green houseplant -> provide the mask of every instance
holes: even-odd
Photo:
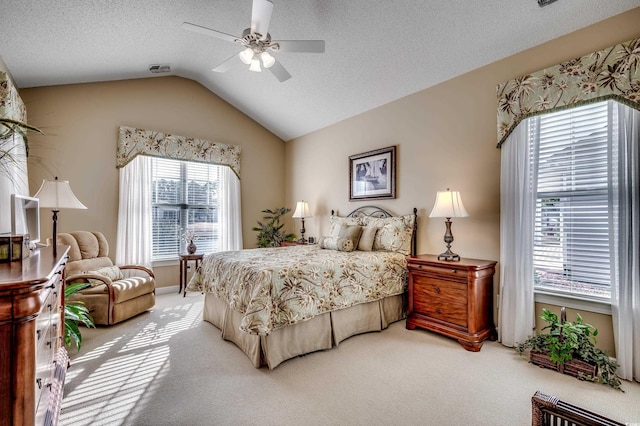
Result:
[[[68,298],[77,292],[89,286],[91,284],[84,282],[68,284],[65,287],[65,300],[64,319],[65,323],[64,334],[64,340],[66,345],[70,347],[73,341],[79,351],[82,341],[82,336],[78,325],[83,324],[88,327],[95,327],[93,320],[88,310],[81,301],[69,301]]]
[[[29,148],[28,150],[27,136],[27,132],[30,131],[36,132],[42,134],[43,132],[37,128],[20,121],[11,119],[6,117],[0,117],[0,173],[11,179],[13,179],[9,166],[18,163],[19,159],[16,153],[16,147],[12,139],[15,134],[20,134],[23,138],[26,155],[28,156]]]
[[[598,330],[591,325],[584,322],[579,313],[574,321],[567,321],[565,308],[563,306],[560,317],[547,309],[543,307],[543,313],[540,317],[548,324],[538,333],[530,337],[524,342],[517,345],[516,350],[522,355],[529,352],[531,362],[540,366],[557,370],[578,377],[579,379],[602,383],[622,391],[620,378],[616,372],[618,367],[617,363],[608,356],[606,352],[595,347]],[[586,363],[587,367],[583,367]]]
[[[285,207],[281,207],[273,210],[267,209],[261,211],[266,215],[262,217],[267,221],[265,223],[258,221],[258,226],[251,228],[258,233],[257,238],[258,247],[275,247],[279,246],[281,242],[285,241],[289,242],[295,240],[295,235],[286,233],[282,229],[285,225],[280,223],[280,218],[292,209]]]

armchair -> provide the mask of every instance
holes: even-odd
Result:
[[[82,301],[89,310],[95,324],[106,325],[112,325],[144,312],[155,305],[155,277],[153,271],[143,266],[133,265],[115,266],[108,256],[109,250],[109,245],[103,234],[99,232],[77,231],[70,233],[58,233],[57,238],[58,244],[70,246],[69,257],[66,267],[65,283],[90,282],[90,286],[72,296],[70,300]]]

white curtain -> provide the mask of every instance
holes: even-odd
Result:
[[[152,264],[152,201],[151,190],[152,172],[151,157],[139,155],[127,165],[119,169],[120,182],[119,187],[119,204],[116,253],[116,264],[121,265],[132,264],[145,266],[150,268]]]
[[[536,132],[539,127],[539,119],[533,118],[521,122],[513,131],[503,145],[501,151],[501,179],[500,268],[501,272],[500,283],[499,318],[498,327],[499,339],[504,345],[512,347],[523,341],[533,333],[535,323],[534,312],[533,269],[533,246],[535,209],[537,185],[537,143],[532,150],[529,144],[530,132]]]
[[[241,218],[241,201],[240,180],[230,167],[222,167],[220,187],[221,188],[220,201],[220,214],[219,218],[220,226],[220,251],[233,251],[243,249]]]
[[[616,357],[619,367],[618,373],[620,377],[630,380],[634,378],[640,381],[640,112],[613,101],[609,101],[611,122],[609,127],[612,133],[612,143],[610,191],[612,209],[610,213],[611,223],[612,280],[611,299]]]

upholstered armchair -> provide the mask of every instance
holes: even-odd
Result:
[[[70,246],[69,257],[66,267],[66,283],[89,282],[91,285],[68,299],[82,301],[89,310],[95,324],[106,325],[112,325],[144,312],[155,305],[155,276],[151,270],[143,266],[131,265],[115,266],[109,257],[109,245],[103,234],[99,232],[78,231],[70,233],[58,233],[58,244]]]

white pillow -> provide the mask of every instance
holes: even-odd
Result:
[[[88,271],[84,273],[88,274],[101,275],[111,279],[111,281],[115,281],[125,278],[122,272],[118,266],[110,266],[109,267],[105,267],[92,271]],[[104,282],[100,280],[96,279],[88,279],[89,283],[93,286],[104,284]]]

